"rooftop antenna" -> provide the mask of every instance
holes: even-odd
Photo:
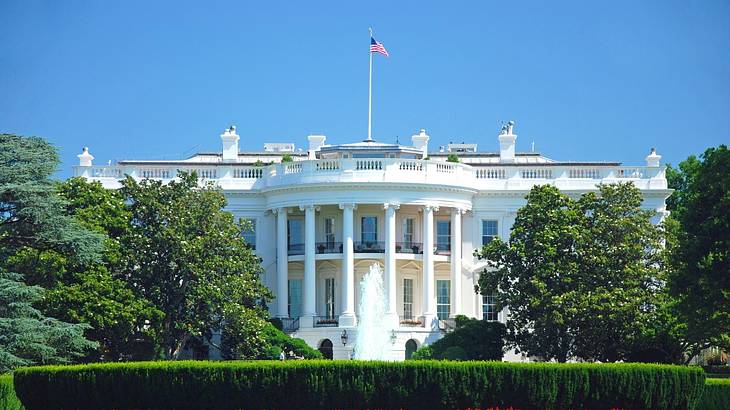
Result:
[[[399,137],[400,136],[396,135],[396,145],[399,145]]]

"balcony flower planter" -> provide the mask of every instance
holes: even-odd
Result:
[[[395,249],[396,251],[396,252],[400,253],[402,248],[400,245],[396,245]]]
[[[400,323],[401,325],[412,326],[422,326],[423,324],[421,321],[417,320],[401,320]]]
[[[321,244],[319,246],[318,244],[317,250],[318,248],[318,253],[322,254],[323,252],[324,254],[325,247],[326,249],[325,245]]]

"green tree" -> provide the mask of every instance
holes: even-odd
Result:
[[[413,358],[418,359],[477,360],[502,360],[505,334],[505,326],[499,322],[493,322],[461,316],[457,316],[456,327],[452,332],[448,333],[442,338],[430,345],[422,347],[415,352]]]
[[[671,266],[669,283],[672,296],[677,299],[674,305],[684,327],[683,333],[689,360],[703,349],[713,345],[730,351],[730,151],[724,144],[716,148],[710,148],[698,159],[692,156],[679,164],[679,170],[668,167],[668,180],[670,188],[676,189],[668,203],[672,219],[676,220],[676,245],[671,247]]]
[[[105,236],[102,260],[91,262],[81,260],[74,255],[54,250],[41,250],[28,247],[24,248],[9,258],[9,269],[24,273],[28,282],[41,285],[48,289],[38,306],[44,314],[69,322],[90,324],[85,333],[89,339],[99,342],[99,350],[90,353],[89,361],[115,361],[133,359],[149,359],[154,357],[154,330],[145,324],[160,317],[161,313],[134,291],[125,281],[117,270],[121,257],[120,237],[129,230],[131,215],[126,209],[121,196],[117,191],[104,189],[98,181],[90,183],[81,178],[72,178],[57,185],[58,192],[65,202],[65,209],[78,220],[82,226]]]
[[[99,260],[102,243],[102,237],[83,228],[65,209],[65,202],[58,196],[54,183],[50,178],[60,162],[55,148],[44,140],[36,137],[23,137],[10,134],[0,134],[0,264],[10,255],[25,247],[36,249],[51,249],[74,254],[80,259],[87,261]]]
[[[460,161],[459,157],[455,154],[454,153],[450,153],[447,157],[447,162],[455,163],[459,163]]]
[[[32,305],[42,300],[44,289],[38,286],[29,286],[25,284],[21,275],[14,273],[0,272],[0,374],[20,366],[50,364],[60,364],[69,363],[86,355],[87,351],[96,348],[97,344],[86,339],[83,334],[88,325],[67,323],[50,317],[46,317]]]
[[[260,261],[242,238],[243,223],[234,221],[232,214],[223,211],[226,201],[220,190],[210,183],[199,187],[196,174],[180,173],[179,180],[164,184],[159,181],[145,180],[138,182],[130,177],[124,180],[121,191],[131,213],[131,230],[120,239],[123,249],[122,267],[127,283],[165,315],[161,321],[153,323],[160,335],[164,357],[176,359],[188,341],[193,337],[210,341],[212,329],[222,329],[226,332],[238,334],[245,345],[236,346],[242,356],[258,355],[267,313],[265,304],[272,296],[260,280]]]
[[[527,196],[527,204],[519,210],[508,243],[497,239],[478,251],[479,258],[487,260],[488,266],[481,275],[478,290],[485,294],[495,294],[499,305],[511,307],[507,324],[510,343],[528,355],[564,362],[573,357],[589,360],[609,361],[626,360],[645,329],[658,316],[662,286],[662,229],[649,221],[654,212],[641,209],[641,193],[630,183],[599,186],[599,193],[587,193],[577,200],[572,199],[553,186],[535,186]]]
[[[291,155],[287,153],[284,153],[281,158],[281,162],[284,163],[293,162],[293,159]]]

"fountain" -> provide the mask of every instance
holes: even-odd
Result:
[[[382,270],[378,264],[373,264],[368,272],[363,278],[360,284],[361,292],[354,359],[364,360],[386,360],[390,359],[391,344],[390,340],[391,328],[387,326],[386,316],[387,302],[384,291]]]

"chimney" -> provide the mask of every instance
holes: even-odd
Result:
[[[308,152],[308,159],[316,159],[316,153],[321,147],[325,145],[326,136],[322,135],[309,135],[308,138],[309,145]]]
[[[498,137],[500,145],[500,162],[511,163],[515,162],[515,147],[516,143],[517,135],[513,134],[513,130],[514,122],[509,120],[502,128]]]
[[[92,162],[94,158],[89,152],[89,151],[88,147],[84,147],[81,154],[77,155],[79,159],[79,166],[84,167],[90,167],[92,166]]]
[[[661,156],[656,153],[656,149],[655,148],[651,148],[650,154],[644,158],[646,159],[647,167],[659,167]]]
[[[238,158],[239,147],[238,146],[239,136],[236,132],[236,127],[232,125],[221,134],[222,146],[223,144],[222,157],[223,161],[236,161]]]
[[[429,135],[426,134],[425,129],[421,129],[419,134],[411,136],[413,146],[418,149],[422,151],[424,158],[428,157],[428,142],[430,138]]]

